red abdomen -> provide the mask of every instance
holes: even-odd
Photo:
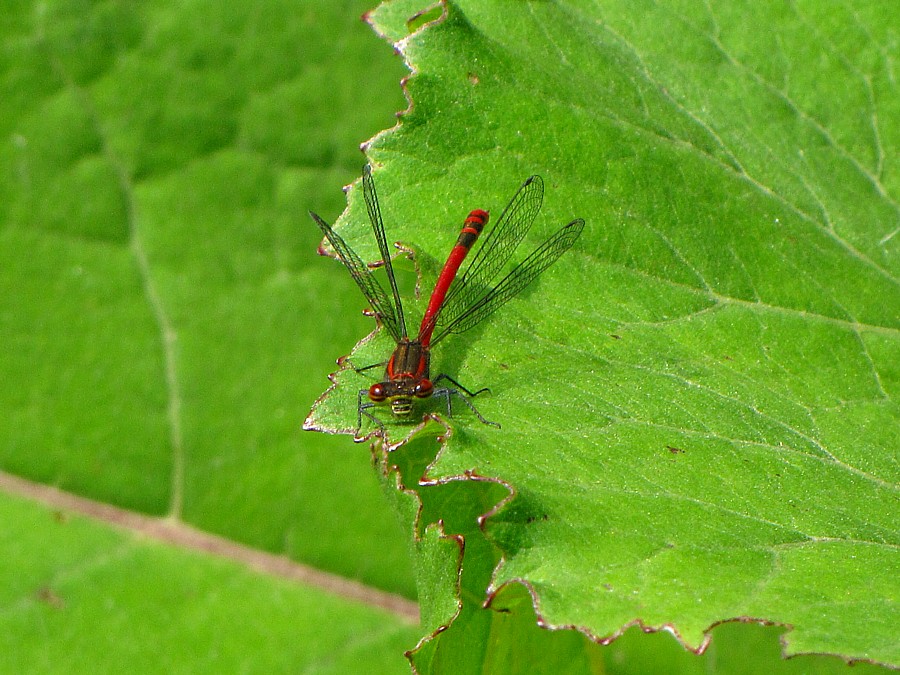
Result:
[[[465,221],[456,243],[449,256],[439,276],[425,312],[418,337],[419,342],[427,349],[430,345],[430,340],[436,324],[436,318],[444,301],[446,294],[458,271],[461,264],[482,231],[489,218],[489,212],[477,209],[470,212]]]

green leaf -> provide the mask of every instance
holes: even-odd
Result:
[[[0,639],[0,667],[5,672],[95,672],[99,663],[108,671],[139,668],[143,671],[219,672],[238,668],[260,673],[311,670],[334,673],[365,672],[397,673],[405,670],[402,650],[414,642],[419,629],[386,612],[272,574],[248,570],[245,566],[201,553],[181,550],[113,529],[79,516],[68,516],[14,497],[0,495],[0,516],[5,524],[2,533]]]
[[[509,485],[513,495],[484,525],[502,555],[487,596],[514,582],[528,585],[540,620],[547,626],[575,626],[598,639],[615,635],[631,624],[671,631],[690,648],[701,649],[718,622],[752,619],[792,627],[784,638],[787,653],[817,652],[898,665],[896,638],[897,452],[900,382],[900,269],[896,166],[900,111],[894,78],[897,17],[882,3],[768,5],[749,2],[724,6],[620,3],[448,2],[446,18],[397,42],[415,75],[407,86],[413,105],[398,127],[369,146],[390,237],[413,249],[427,289],[470,208],[501,209],[524,178],[538,172],[547,183],[544,211],[525,250],[577,215],[588,222],[578,246],[526,293],[477,329],[436,349],[432,367],[472,387],[491,386],[492,394],[475,401],[484,416],[503,424],[502,431],[485,427],[463,408],[452,420],[453,431],[426,477],[431,482],[491,479]],[[340,373],[338,390],[314,412],[336,427],[355,427],[355,396],[367,380],[350,369]],[[354,190],[340,228],[362,254],[377,259],[361,201]],[[383,360],[392,346],[379,335],[353,357],[357,366]],[[410,430],[387,422],[392,441]],[[394,14],[383,33],[398,36]]]

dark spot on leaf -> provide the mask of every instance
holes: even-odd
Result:
[[[675,455],[680,454],[684,454],[684,450],[675,446],[667,445],[666,448],[671,454]]]
[[[62,598],[55,593],[51,588],[45,586],[40,588],[36,591],[35,596],[39,601],[44,603],[55,609],[61,609],[64,605]]]
[[[616,334],[610,334],[610,337],[617,340],[623,339],[620,336]]]

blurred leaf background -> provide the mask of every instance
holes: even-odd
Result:
[[[346,204],[340,187],[356,178],[364,161],[358,143],[394,123],[394,113],[406,107],[399,83],[407,70],[361,20],[367,1],[314,3],[120,2],[5,3],[0,22],[0,383],[0,462],[4,471],[122,508],[162,516],[409,598],[416,597],[405,536],[381,492],[366,448],[299,428],[337,359],[371,328],[356,289],[339,265],[314,253],[321,237],[305,212],[311,207],[333,220]],[[0,495],[3,529],[0,665],[7,672],[143,662],[148,669],[237,669],[244,659],[256,670],[313,668],[344,673],[364,655],[367,667],[395,672],[408,669],[401,653],[418,639],[418,630],[399,617],[200,556],[181,552],[74,518],[63,518],[8,493]]]

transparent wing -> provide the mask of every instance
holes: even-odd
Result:
[[[378,318],[396,340],[400,341],[405,334],[405,329],[400,320],[393,304],[381,285],[366,265],[346,242],[332,228],[314,212],[310,211],[310,215],[316,223],[339,257],[366,298]]]
[[[584,219],[576,219],[558,231],[510,272],[499,284],[441,328],[431,343],[435,344],[451,333],[457,334],[469,330],[520,292],[570,248],[579,237],[584,227]]]
[[[391,253],[388,246],[374,182],[371,172],[371,167],[367,164],[363,169],[362,179],[363,191],[369,217],[376,238],[393,296],[393,306],[396,311],[396,323],[402,337],[406,337],[407,333],[402,305],[395,276],[393,272],[391,260]]]
[[[441,310],[435,318],[438,327],[447,328],[479,300],[479,296],[485,293],[494,278],[505,265],[529,230],[542,205],[544,186],[540,176],[533,175],[524,182],[488,233],[471,259],[464,273],[451,285]]]

